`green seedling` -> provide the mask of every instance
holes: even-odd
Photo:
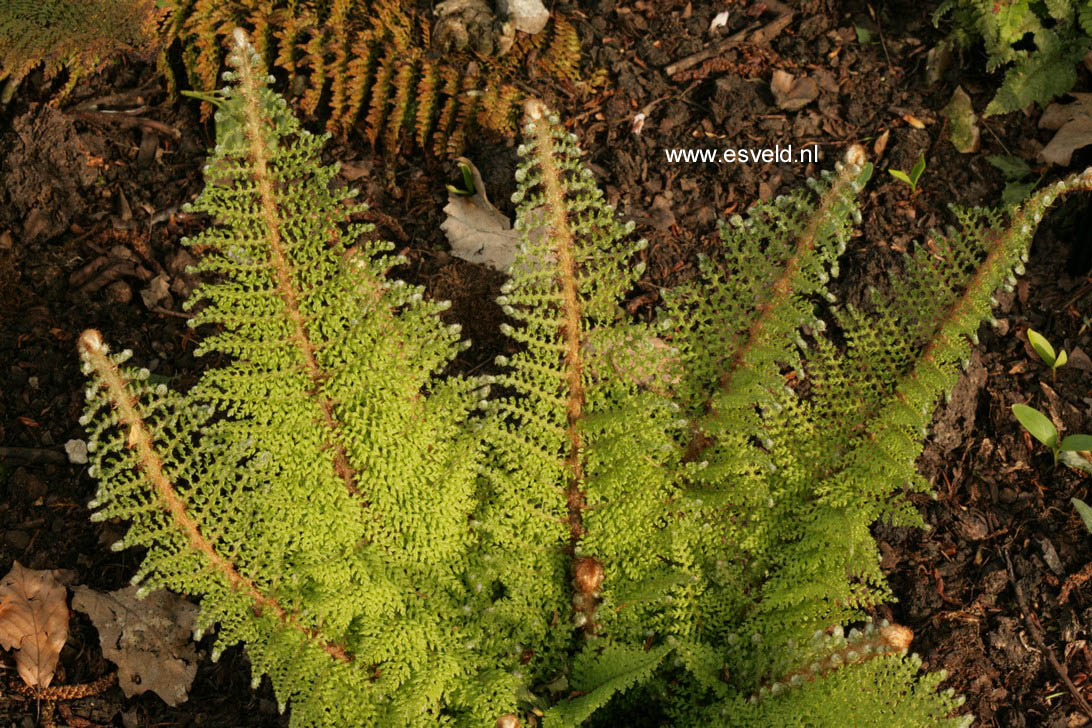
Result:
[[[1051,370],[1052,380],[1056,379],[1056,373],[1057,369],[1065,365],[1068,359],[1067,353],[1064,349],[1060,350],[1056,354],[1051,344],[1040,334],[1029,328],[1027,331],[1028,340],[1032,347],[1041,359]]]
[[[1077,498],[1071,498],[1071,502],[1083,521],[1088,531],[1092,534],[1092,508],[1082,500]]]
[[[1060,454],[1064,452],[1092,451],[1092,435],[1082,434],[1069,435],[1059,441],[1059,434],[1053,423],[1044,415],[1034,408],[1023,404],[1013,404],[1012,409],[1013,413],[1022,426],[1034,437],[1043,444],[1051,449],[1055,465],[1057,464]]]
[[[446,185],[448,191],[455,195],[464,196],[471,196],[475,194],[476,188],[472,171],[469,165],[459,161],[458,166],[462,176],[463,186],[463,190],[451,184]]]
[[[912,193],[916,194],[919,181],[926,168],[926,162],[923,154],[908,173],[895,169],[888,169],[889,174],[893,177],[905,183],[911,188]]]

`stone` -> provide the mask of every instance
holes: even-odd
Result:
[[[529,34],[537,34],[544,29],[549,19],[549,12],[540,0],[498,0],[496,7],[499,15],[506,18],[514,24],[515,30],[525,32]]]

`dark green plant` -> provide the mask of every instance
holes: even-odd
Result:
[[[1001,172],[1006,181],[1001,197],[1002,205],[1009,206],[1020,204],[1042,182],[1043,176],[1035,174],[1030,165],[1023,159],[1009,155],[991,155],[986,158],[990,164]]]
[[[1023,109],[1033,102],[1044,106],[1053,99],[1069,91],[1077,81],[1076,66],[1092,47],[1092,4],[1084,0],[944,0],[934,13],[934,24],[948,16],[952,19],[951,41],[966,49],[981,40],[985,47],[988,71],[1005,70],[1002,85],[985,110],[988,116]]]
[[[858,214],[856,198],[872,171],[859,146],[815,190],[760,204],[722,227],[722,255],[701,262],[702,280],[665,294],[665,309],[650,324],[631,320],[620,304],[643,269],[643,249],[605,202],[572,137],[539,102],[528,103],[515,197],[520,250],[498,302],[512,319],[502,329],[519,347],[495,376],[440,376],[461,345],[458,328],[440,322],[443,305],[386,276],[401,260],[348,219],[360,209],[349,190],[330,188],[337,169],[320,165],[322,139],[306,132],[267,87],[260,58],[237,31],[231,84],[219,97],[240,132],[218,139],[196,207],[214,223],[191,244],[204,250],[193,326],[213,325],[197,353],[217,352],[222,361],[185,394],[149,383],[148,371],[121,366],[131,353],[111,354],[98,331],[84,331],[78,345],[89,383],[84,417],[98,490],[92,518],[132,523],[115,548],[144,547],[147,555],[133,581],[145,592],[163,586],[201,598],[200,633],[218,628],[214,657],[227,645],[245,642],[256,682],[267,673],[294,726],[622,726],[643,723],[680,726],[968,726],[951,691],[937,692],[943,673],[916,676],[921,659],[905,656],[912,635],[906,627],[868,621],[869,610],[890,597],[870,528],[877,521],[923,523],[901,491],[931,489],[914,467],[937,400],[956,383],[995,290],[1010,281],[1040,218],[1058,194],[1092,187],[1092,173],[1049,187],[1004,221],[996,212],[959,212],[962,231],[933,241],[861,309],[839,305],[829,286]],[[837,326],[842,348],[822,331]]]
[[[1061,460],[1066,466],[1092,474],[1092,466],[1087,457],[1088,452],[1092,450],[1092,435],[1082,434],[1069,435],[1059,441],[1059,432],[1050,419],[1034,408],[1023,404],[1013,404],[1012,410],[1017,419],[1030,434],[1051,450],[1055,466]],[[1041,335],[1029,328],[1027,333],[1029,342],[1038,355],[1051,369],[1052,379],[1056,374],[1056,370],[1067,362],[1067,354],[1063,349],[1056,354],[1051,344]],[[1091,533],[1092,531],[1092,508],[1077,497],[1070,500]]]
[[[1077,511],[1086,527],[1086,528],[1092,534],[1092,508],[1082,500],[1077,498],[1072,498],[1071,502]]]

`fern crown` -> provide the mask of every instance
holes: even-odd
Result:
[[[930,490],[913,465],[936,402],[956,381],[996,290],[1013,284],[1036,224],[1056,195],[1092,185],[1088,175],[1049,187],[1004,221],[996,212],[958,211],[962,230],[932,239],[862,309],[838,304],[830,284],[859,214],[855,198],[872,171],[858,147],[807,194],[761,203],[722,226],[722,255],[702,262],[700,281],[664,293],[665,307],[652,322],[635,322],[620,306],[643,267],[644,242],[617,220],[581,159],[576,139],[537,101],[527,105],[517,193],[520,251],[500,298],[518,354],[498,359],[499,375],[442,375],[463,341],[421,289],[386,277],[401,259],[350,219],[361,209],[352,191],[331,186],[337,170],[318,161],[324,138],[307,133],[268,87],[261,58],[237,32],[216,146],[205,169],[207,185],[193,207],[214,222],[187,244],[202,252],[192,325],[208,331],[199,351],[223,355],[187,393],[173,391],[109,351],[97,331],[84,332],[78,347],[90,380],[86,415],[98,487],[93,517],[131,522],[116,548],[144,547],[148,554],[134,579],[145,592],[163,586],[201,598],[200,634],[218,625],[214,652],[244,642],[256,679],[267,673],[294,726],[630,725],[642,719],[690,726],[838,725],[851,710],[858,725],[967,726],[971,716],[949,717],[961,700],[936,690],[944,674],[916,675],[921,660],[907,656],[909,629],[868,620],[868,609],[890,597],[869,528],[877,519],[922,524],[900,490]],[[823,332],[838,329],[841,348]]]

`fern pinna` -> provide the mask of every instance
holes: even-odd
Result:
[[[256,48],[266,63],[288,72],[302,90],[301,107],[307,114],[328,113],[328,131],[344,134],[359,118],[372,145],[393,154],[408,141],[434,153],[457,155],[465,149],[467,135],[479,128],[507,136],[516,128],[521,105],[527,96],[517,79],[538,73],[555,85],[580,86],[580,46],[574,27],[556,14],[542,34],[517,33],[512,47],[501,55],[485,55],[467,50],[443,50],[432,46],[433,18],[416,4],[384,0],[338,0],[314,3],[308,0],[170,0],[171,17],[166,40],[181,39],[191,83],[205,91],[214,89],[225,58],[220,45],[238,23],[250,27]]]
[[[954,384],[995,290],[1010,284],[1042,213],[1059,193],[1092,187],[1092,173],[1041,191],[1005,224],[994,212],[960,212],[962,231],[933,239],[862,310],[838,305],[829,285],[857,214],[855,198],[871,171],[857,146],[816,191],[763,203],[723,227],[723,256],[703,262],[703,280],[669,293],[663,313],[651,323],[634,322],[619,304],[642,270],[641,249],[604,201],[570,136],[538,101],[528,103],[516,197],[521,248],[499,301],[513,321],[504,330],[522,347],[492,376],[440,376],[460,345],[458,328],[440,322],[441,305],[385,275],[398,260],[384,243],[360,243],[352,192],[329,187],[336,169],[319,165],[322,139],[305,132],[271,90],[259,56],[238,31],[229,88],[220,91],[221,136],[205,170],[207,186],[195,204],[214,224],[190,244],[204,251],[194,326],[214,325],[201,348],[227,357],[184,394],[150,383],[148,372],[121,366],[130,353],[110,354],[98,331],[84,331],[78,347],[90,380],[86,415],[99,491],[92,503],[95,519],[125,519],[133,525],[115,547],[145,546],[148,555],[135,578],[145,592],[163,586],[201,598],[200,632],[218,627],[214,656],[229,644],[245,643],[256,681],[267,673],[294,726],[842,726],[956,726],[970,723],[939,674],[919,675],[908,628],[868,620],[868,609],[889,596],[868,527],[878,519],[921,523],[898,491],[929,488],[913,468],[935,401]],[[822,334],[837,326],[842,348]]]

